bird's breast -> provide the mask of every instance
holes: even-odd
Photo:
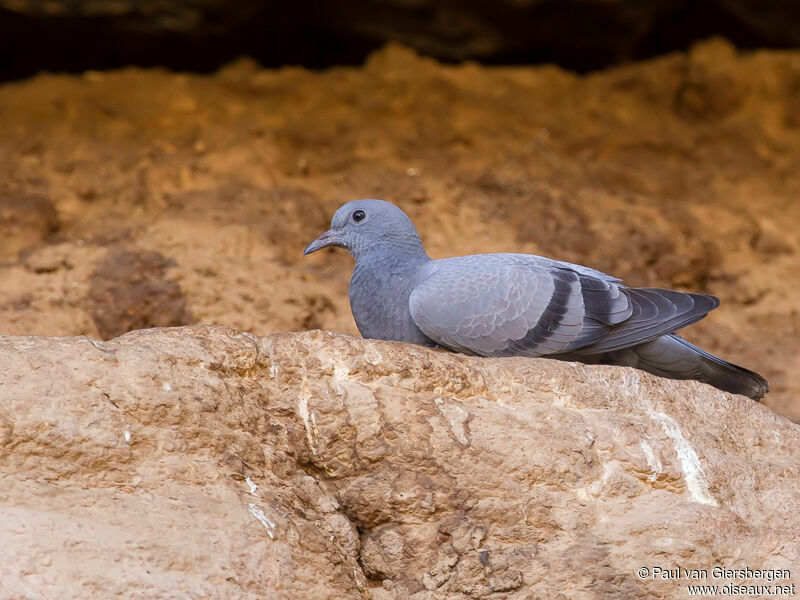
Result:
[[[365,269],[356,267],[351,279],[349,297],[353,316],[360,333],[364,338],[390,340],[419,344],[429,344],[433,342],[414,324],[408,306],[408,302],[413,284],[413,278],[404,273],[391,269]]]

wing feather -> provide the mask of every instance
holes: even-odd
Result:
[[[591,269],[534,256],[514,254],[495,254],[460,257],[436,261],[410,294],[409,309],[413,320],[425,335],[442,345],[458,351],[487,356],[530,356],[557,355],[561,358],[597,355],[645,343],[698,321],[720,304],[714,296],[651,288],[627,288],[616,279]]]
[[[563,351],[578,335],[583,325],[583,305],[577,272],[569,270],[522,264],[515,260],[487,260],[477,267],[474,260],[445,259],[437,269],[413,290],[409,302],[409,309],[416,324],[427,336],[441,344],[459,350],[487,356],[527,355],[536,356]]]
[[[575,354],[584,356],[612,351],[648,342],[678,330],[702,319],[712,310],[719,306],[719,300],[713,296],[702,294],[693,294],[654,288],[625,288],[624,290],[632,300],[633,308],[631,316],[624,322],[610,329],[601,339],[577,348],[570,348]]]

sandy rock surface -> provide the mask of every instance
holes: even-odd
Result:
[[[264,335],[278,331],[319,328],[356,333],[346,295],[352,261],[345,253],[332,251],[302,259],[302,248],[326,228],[333,212],[344,200],[378,196],[400,204],[415,221],[432,257],[492,251],[532,252],[585,264],[625,278],[628,283],[708,292],[721,296],[723,307],[685,333],[694,342],[769,377],[771,390],[764,403],[800,422],[800,301],[800,52],[738,53],[723,41],[711,41],[685,53],[581,77],[556,68],[486,68],[471,64],[446,67],[394,46],[372,56],[363,67],[314,72],[293,68],[265,70],[243,60],[207,77],[137,69],[77,76],[42,75],[24,82],[0,85],[0,214],[10,222],[0,243],[0,333],[113,337],[129,328],[218,323]]]
[[[799,585],[800,550],[800,427],[757,403],[693,382],[666,381],[631,369],[589,366],[538,359],[477,359],[423,348],[316,331],[258,337],[221,326],[136,331],[104,343],[85,338],[0,336],[0,598],[222,598],[428,600],[571,598],[686,598],[686,582],[639,577],[638,569],[789,569],[792,576],[774,581],[710,580],[705,583]]]

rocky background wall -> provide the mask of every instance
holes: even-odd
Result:
[[[698,44],[690,51],[580,77],[555,67],[445,66],[396,45],[372,54],[363,67],[339,67],[318,73],[291,67],[267,71],[244,58],[209,76],[132,68],[78,75],[44,75],[0,86],[0,213],[4,226],[0,246],[0,332],[17,334],[115,336],[135,328],[216,322],[259,334],[316,328],[355,332],[346,294],[352,261],[344,252],[331,251],[303,259],[302,248],[325,229],[338,204],[358,197],[380,197],[399,204],[413,217],[432,256],[498,251],[532,252],[586,264],[624,278],[631,285],[665,286],[717,294],[723,307],[685,333],[689,339],[767,376],[773,389],[764,403],[788,417],[800,421],[800,52],[740,51],[719,39]]]

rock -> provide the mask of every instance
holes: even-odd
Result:
[[[37,274],[46,273],[52,273],[64,268],[71,269],[75,266],[71,263],[70,251],[72,250],[72,244],[65,243],[40,246],[30,251],[27,255],[24,261],[25,267],[30,271]]]
[[[91,278],[91,288],[89,294],[90,311],[100,336],[107,339],[134,329],[158,326],[163,327],[184,325],[192,322],[192,316],[186,305],[185,299],[178,284],[167,279],[165,271],[175,263],[157,252],[117,248],[111,250],[98,264]]]
[[[722,118],[738,108],[743,100],[748,95],[742,80],[736,77],[735,66],[736,49],[728,41],[719,38],[694,46],[688,56],[685,75],[676,98],[676,111],[686,118]]]
[[[3,234],[0,240],[0,261],[15,258],[21,251],[40,244],[59,229],[59,219],[54,206],[48,199],[41,197],[9,192],[0,193],[0,222],[3,228]]]
[[[318,331],[257,337],[221,326],[136,331],[106,343],[84,338],[0,337],[0,558],[3,597],[59,597],[360,598],[383,600],[686,597],[686,582],[654,578],[655,567],[707,569],[711,585],[711,568],[796,569],[800,556],[800,466],[800,428],[755,402],[696,383],[664,380],[633,370],[535,359],[484,359]],[[798,585],[795,573],[771,584]],[[767,582],[736,579],[736,585]]]
[[[781,234],[780,227],[770,219],[761,219],[758,224],[758,231],[750,242],[755,250],[763,254],[769,255],[782,254],[789,254],[793,253],[795,249],[791,241]]]

